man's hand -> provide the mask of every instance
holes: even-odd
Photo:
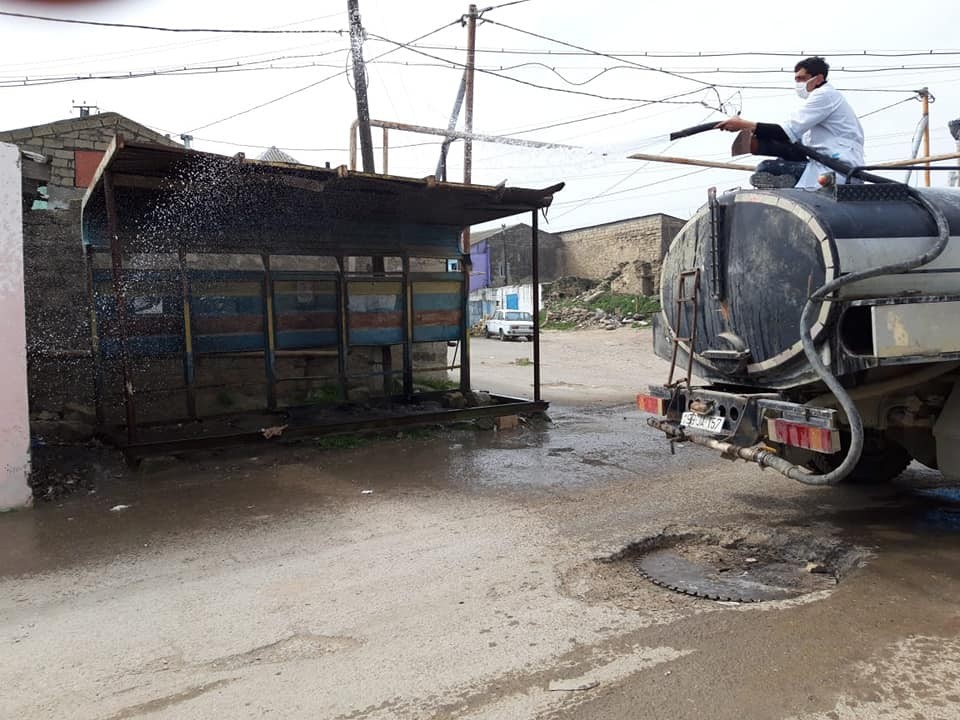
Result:
[[[743,119],[737,116],[733,116],[719,123],[715,126],[719,129],[732,132],[738,132],[742,130],[756,130],[756,122]]]

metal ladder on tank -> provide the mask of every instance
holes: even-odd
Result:
[[[675,320],[673,330],[673,348],[669,375],[667,387],[689,386],[691,382],[694,351],[697,333],[697,303],[700,286],[700,279],[701,269],[697,269],[681,271],[678,276],[679,280],[675,300]],[[689,348],[686,369],[686,376],[674,381],[680,344],[687,343]],[[680,336],[687,305],[693,310],[688,325],[690,329],[690,336]],[[688,283],[693,285],[688,296]]]

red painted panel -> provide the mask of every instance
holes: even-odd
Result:
[[[91,184],[96,171],[104,155],[104,151],[74,150],[75,162],[75,187],[86,188]]]

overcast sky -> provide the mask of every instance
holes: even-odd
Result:
[[[721,117],[718,107],[754,119],[777,122],[799,102],[793,91],[792,69],[796,60],[815,52],[825,54],[833,67],[830,78],[863,117],[869,162],[908,157],[921,106],[907,91],[927,86],[937,99],[931,107],[932,152],[949,152],[956,148],[945,123],[960,116],[960,2],[879,0],[823,4],[736,4],[678,0],[674,2],[529,0],[488,10],[477,32],[478,69],[476,84],[475,131],[573,145],[584,150],[535,150],[488,144],[474,146],[474,182],[539,187],[565,180],[567,188],[557,195],[545,229],[556,231],[657,212],[687,217],[702,203],[709,185],[725,188],[747,183],[747,173],[628,160],[630,151],[726,160],[733,135],[717,131],[669,145],[665,137],[670,131]],[[274,144],[307,164],[346,164],[350,124],[357,112],[347,73],[349,37],[345,34],[204,34],[69,25],[0,16],[0,130],[45,123],[78,114],[71,106],[83,102],[121,114],[166,133],[193,132],[197,149],[253,157]],[[462,72],[467,31],[459,22],[469,4],[445,0],[360,0],[373,118],[431,126],[447,125]],[[131,24],[235,29],[346,30],[346,0],[263,2],[104,0],[97,2],[0,2],[3,11]],[[434,173],[440,145],[437,138],[391,131],[390,173],[421,177]],[[55,78],[186,69],[195,74],[46,83]],[[452,146],[448,178],[462,179],[462,144]],[[315,83],[311,88],[230,119],[223,119]],[[619,58],[579,54],[551,38]],[[683,93],[680,104],[643,104]],[[438,30],[409,49],[398,45]],[[721,53],[707,58],[662,56]],[[944,173],[935,175],[934,184],[946,184]],[[784,55],[743,55],[773,51]]]

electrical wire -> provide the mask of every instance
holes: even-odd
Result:
[[[776,51],[682,52],[673,53],[655,52],[614,51],[610,50],[600,51],[602,54],[618,58],[627,57],[635,57],[673,59],[691,59],[717,57],[803,57],[807,55],[817,55],[835,57],[868,57],[891,58],[949,56],[960,55],[960,50],[932,49],[931,50],[899,51],[866,50],[862,51],[841,51],[837,52],[800,50],[793,52]],[[564,56],[593,56],[597,53],[593,51],[568,51],[498,48],[488,48],[476,47],[475,53]],[[456,45],[421,45],[421,49],[464,52],[466,48]]]
[[[257,110],[303,92],[347,73],[345,69],[319,80],[280,96],[235,113],[215,121],[197,127],[184,133],[191,134],[195,131],[205,129]],[[460,19],[458,18],[416,38],[411,43],[424,39],[460,23]],[[394,48],[375,57],[372,61],[379,60],[400,48]]]
[[[660,100],[618,96],[611,96],[544,85],[528,81],[492,70],[475,67],[476,72],[494,76],[527,86],[539,89],[605,100],[655,104],[661,103],[683,105],[697,105],[713,109],[717,109],[701,101]],[[398,49],[406,49],[412,52],[446,63],[456,68],[464,69],[468,67],[463,63],[432,55],[412,48],[410,43],[403,43],[375,34],[368,34],[372,38],[393,45]],[[701,81],[700,84],[712,89],[713,85]],[[704,90],[701,88],[697,91],[692,91],[688,94]]]
[[[170,27],[82,20],[76,19],[52,17],[5,11],[0,11],[0,16],[48,22],[103,27],[156,31],[178,33],[209,33],[278,35],[289,34],[349,34],[348,30],[315,29],[305,30],[263,29],[190,28],[174,28]]]

